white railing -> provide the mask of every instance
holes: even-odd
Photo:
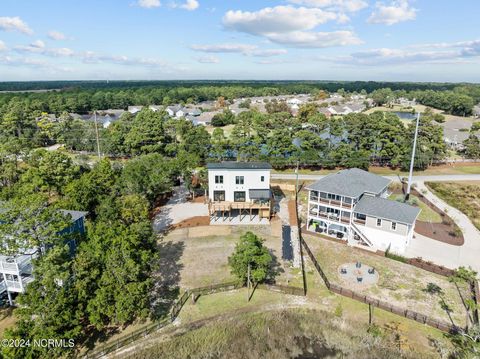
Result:
[[[373,247],[373,244],[363,232],[361,232],[361,231],[353,221],[351,224],[354,230],[360,237],[365,243],[371,247]]]
[[[21,291],[23,288],[21,283],[16,281],[8,280],[6,280],[6,284],[8,289],[11,290],[16,290]]]
[[[30,257],[26,257],[18,261],[16,258],[14,261],[10,262],[4,260],[0,261],[0,271],[5,272],[19,272],[24,268],[31,264],[31,259]]]
[[[2,292],[6,291],[7,288],[5,282],[3,281],[1,282],[0,283],[0,293],[4,293]]]

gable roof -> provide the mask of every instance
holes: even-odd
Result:
[[[381,192],[390,182],[390,180],[357,168],[342,170],[336,173],[328,175],[307,187],[306,189],[331,193],[338,195],[356,198],[367,192],[377,194]]]
[[[207,169],[262,169],[266,169],[270,170],[272,168],[270,164],[265,162],[242,162],[228,161],[224,161],[226,162],[214,163],[207,163]]]
[[[81,218],[86,216],[88,212],[72,210],[59,210],[65,215],[70,215],[72,218],[72,222],[74,222]]]
[[[360,200],[355,207],[354,212],[363,214],[383,219],[409,224],[413,224],[420,212],[419,208],[412,206],[408,204],[379,197],[376,197],[365,195]]]

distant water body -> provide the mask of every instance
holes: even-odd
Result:
[[[413,114],[410,112],[404,112],[396,111],[392,113],[394,113],[401,119],[408,120],[412,120],[416,119],[417,114]]]

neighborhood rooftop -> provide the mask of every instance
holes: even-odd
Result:
[[[270,164],[265,162],[242,162],[228,161],[224,161],[226,162],[212,163],[208,163],[207,166],[208,169],[270,169],[272,168]]]
[[[88,212],[72,210],[61,210],[62,213],[66,215],[70,215],[72,217],[72,221],[74,222],[81,218],[86,216]]]
[[[358,213],[376,217],[406,224],[413,224],[420,212],[420,208],[403,203],[379,197],[375,197],[366,195],[360,199],[355,208],[355,212]]]
[[[338,171],[340,172],[329,175],[310,185],[307,189],[331,193],[338,195],[356,198],[366,192],[378,194],[390,183],[389,179],[355,168]]]

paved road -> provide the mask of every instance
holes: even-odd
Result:
[[[428,175],[414,176],[413,179],[414,182],[434,181],[480,181],[480,174],[463,174],[459,175]],[[273,173],[270,178],[274,179],[295,180],[297,175],[293,174]],[[299,174],[299,180],[319,180],[327,175]],[[400,181],[401,176],[383,176],[394,181]]]
[[[425,193],[425,197],[439,208],[448,210],[448,215],[453,219],[463,232],[464,236],[464,244],[461,246],[454,246],[434,240],[416,233],[407,249],[405,255],[409,257],[421,257],[426,260],[454,269],[460,266],[471,267],[475,270],[480,273],[480,233],[467,216],[455,208],[450,206],[427,189],[423,182],[419,182],[417,189]]]

